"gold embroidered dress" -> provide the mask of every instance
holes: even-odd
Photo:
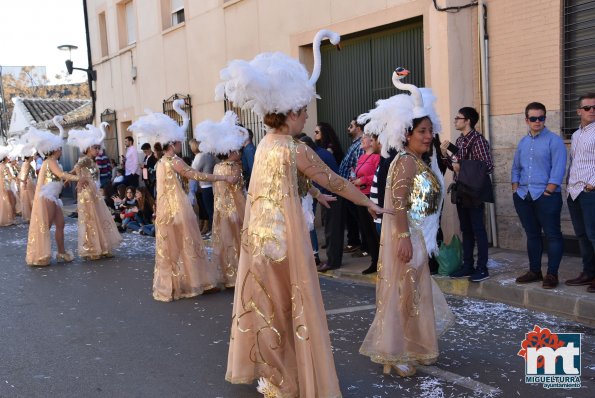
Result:
[[[19,174],[20,194],[20,198],[22,209],[22,218],[27,221],[30,221],[32,208],[35,192],[35,170],[30,161],[25,160],[22,165]]]
[[[11,186],[12,178],[5,162],[0,161],[0,226],[6,226],[14,224],[15,220],[15,215],[14,198]]]
[[[206,290],[216,287],[220,279],[219,269],[208,261],[203,245],[197,219],[182,185],[181,178],[188,178],[199,180],[204,180],[205,174],[194,171],[181,159],[177,156],[163,156],[157,164],[157,196],[155,224],[156,228],[156,248],[153,293],[154,299],[161,301],[169,301],[196,296],[202,294]]]
[[[235,292],[226,379],[232,383],[250,383],[261,377],[277,389],[279,397],[329,398],[341,396],[333,359],[327,322],[307,226],[302,210],[300,198],[306,192],[298,192],[299,179],[310,178],[328,189],[362,205],[369,201],[357,188],[332,172],[311,149],[287,135],[268,133],[259,144],[256,153],[244,218],[242,241]]]
[[[213,261],[221,270],[224,283],[226,287],[235,287],[241,242],[241,231],[244,220],[244,213],[246,201],[243,190],[242,167],[241,163],[236,161],[223,161],[215,165],[213,175],[238,176],[238,180],[234,185],[224,181],[213,182],[214,210],[212,233]]]
[[[359,352],[370,357],[373,362],[388,365],[418,362],[425,364],[433,363],[438,357],[438,337],[454,319],[442,293],[431,277],[428,265],[428,257],[423,230],[423,222],[426,217],[439,211],[439,203],[441,196],[441,187],[437,178],[429,167],[418,158],[402,151],[391,164],[388,174],[385,197],[385,208],[401,211],[406,210],[413,252],[412,259],[405,265],[397,257],[398,234],[404,231],[398,231],[396,224],[396,216],[387,214],[383,216],[378,267],[378,276],[376,292],[376,314]]]
[[[121,243],[122,239],[111,214],[103,198],[99,193],[98,187],[99,183],[99,173],[98,168],[94,160],[88,156],[82,156],[75,166],[75,170],[80,179],[77,187],[78,191],[77,199],[78,203],[77,207],[78,213],[78,255],[84,259],[93,260],[103,257],[112,257],[112,251]],[[84,180],[88,184],[81,184]]]
[[[63,187],[62,180],[77,181],[78,177],[72,175],[64,172],[60,164],[54,159],[50,157],[45,159],[39,171],[37,183],[32,209],[30,227],[29,225],[26,259],[27,265],[42,266],[49,265],[51,258],[51,246],[50,223],[56,212],[62,211],[62,202],[59,197]]]
[[[7,167],[10,173],[11,177],[11,189],[13,193],[13,197],[15,198],[15,210],[16,214],[22,214],[22,208],[20,196],[20,185],[18,182],[18,177],[20,173],[20,169],[15,160],[7,164]]]

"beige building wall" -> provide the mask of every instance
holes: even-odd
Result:
[[[547,109],[547,118],[546,125],[552,132],[561,133],[561,109],[562,19],[561,15],[562,5],[560,0],[542,0],[537,3],[512,0],[488,0],[489,51],[491,115],[491,142],[495,164],[496,210],[499,246],[524,250],[526,239],[521,225],[513,206],[510,182],[510,175],[514,152],[519,141],[528,131],[524,115],[524,109],[527,104],[534,101],[543,103]],[[562,229],[564,235],[574,235],[567,208],[564,203],[562,217]]]
[[[213,99],[220,69],[234,58],[250,59],[262,51],[281,51],[299,59],[311,70],[313,61],[311,46],[313,36],[320,29],[331,29],[345,36],[418,17],[423,18],[426,85],[433,89],[438,98],[437,107],[443,123],[442,138],[454,140],[458,134],[452,127],[451,119],[460,107],[470,105],[481,109],[481,100],[477,6],[454,13],[437,12],[431,0],[184,0],[185,23],[167,28],[169,0],[133,0],[135,15],[134,44],[126,43],[126,19],[122,14],[127,0],[88,0],[93,65],[97,72],[97,114],[109,107],[117,111],[121,149],[125,133],[121,127],[143,114],[145,108],[161,111],[162,101],[175,93],[191,95],[193,125],[207,118],[218,119],[223,115],[223,103]],[[512,206],[509,181],[513,150],[525,131],[523,109],[528,102],[538,100],[548,107],[548,127],[557,132],[560,128],[560,50],[561,24],[559,0],[540,0],[537,8],[533,3],[513,0],[485,0],[488,7],[490,85],[492,141],[496,166],[495,180],[497,189],[497,225],[500,247],[523,248],[522,232]],[[447,203],[443,219],[447,237],[458,230],[456,211]],[[316,101],[309,105],[310,118],[304,131],[312,131],[316,121]],[[105,13],[107,52],[100,39],[100,13]],[[441,7],[461,5],[459,0],[438,0]]]

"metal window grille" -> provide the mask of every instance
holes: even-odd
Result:
[[[192,107],[190,95],[175,94],[163,101],[163,113],[167,115],[177,122],[181,126],[183,122],[182,117],[176,113],[176,112],[173,108],[173,104],[174,100],[180,99],[184,99],[184,105],[182,108],[187,114],[189,118],[189,122],[188,127],[186,131],[186,140],[182,144],[182,154],[185,158],[191,156],[191,151],[189,146],[188,141],[193,138],[192,123],[192,115],[191,111]]]
[[[261,118],[255,113],[249,110],[244,110],[239,107],[235,107],[232,102],[225,98],[224,105],[224,110],[225,112],[229,110],[234,111],[238,116],[241,124],[245,127],[249,129],[253,132],[253,143],[257,145],[266,133],[266,128]]]
[[[119,156],[117,126],[117,122],[116,111],[108,108],[103,111],[100,116],[101,122],[106,122],[109,124],[109,128],[106,129],[106,137],[104,141],[105,152],[108,157],[117,161],[118,163]]]
[[[575,113],[578,106],[578,97],[583,94],[595,91],[595,0],[565,0],[564,4],[563,83],[563,108],[562,129],[564,138],[569,138],[579,125],[579,119]]]

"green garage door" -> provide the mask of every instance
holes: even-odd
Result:
[[[349,139],[346,133],[346,127],[353,116],[358,115],[371,109],[377,100],[387,98],[397,93],[391,81],[392,71],[399,66],[409,69],[413,73],[405,80],[420,87],[424,87],[424,54],[422,20],[416,20],[395,25],[373,32],[347,36],[341,40],[341,51],[337,51],[335,47],[328,44],[321,48],[322,62],[322,72],[317,84],[317,91],[321,98],[317,103],[317,121],[330,123],[336,131],[344,148],[348,147]]]

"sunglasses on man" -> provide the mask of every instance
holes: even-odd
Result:
[[[535,122],[539,121],[540,122],[544,122],[546,120],[546,116],[541,116],[535,117],[537,116],[531,116],[533,117],[528,117],[527,120],[529,120],[531,122]]]
[[[586,112],[591,110],[595,110],[595,105],[588,105],[580,107],[577,109],[581,109]]]

